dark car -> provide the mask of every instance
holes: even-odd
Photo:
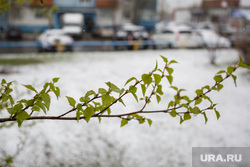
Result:
[[[13,40],[21,40],[22,38],[22,33],[20,29],[21,28],[15,27],[10,27],[6,32],[6,39]]]

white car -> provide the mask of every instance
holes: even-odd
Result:
[[[167,47],[169,48],[176,47],[177,43],[176,42],[176,35],[175,31],[174,31],[170,29],[166,28],[160,32],[156,33],[151,36],[151,40],[155,41],[154,42],[154,47],[155,49],[162,46],[163,47]]]
[[[226,38],[217,34],[215,31],[207,29],[201,29],[197,31],[201,34],[201,35],[206,46],[206,47],[213,48],[219,48],[217,47],[223,48],[227,48],[231,47],[231,41]]]
[[[125,24],[119,28],[115,35],[116,40],[143,40],[148,40],[149,36],[148,32],[144,29],[144,27],[132,24],[133,23],[128,23],[126,24]],[[131,35],[131,39],[130,39],[130,35]]]
[[[172,25],[164,28],[162,31],[151,36],[151,38],[154,42],[154,47],[161,45],[166,46],[170,48],[174,47],[181,48],[196,48],[203,47],[204,45],[204,43],[202,37],[196,32],[191,28],[189,26],[181,25]]]
[[[65,33],[66,32],[61,29],[48,29],[39,36],[38,39],[39,44],[38,49],[39,52],[48,51],[68,51],[72,51],[72,45],[73,41],[72,37],[71,37]]]
[[[176,31],[176,33],[177,47],[182,48],[200,48],[204,46],[204,42],[201,35],[192,29],[191,27],[187,26],[183,25],[185,26],[178,26],[175,31]]]

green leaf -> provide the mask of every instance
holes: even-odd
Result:
[[[154,70],[151,72],[153,72],[157,71],[158,67],[158,62],[156,60],[156,64]]]
[[[121,122],[121,127],[125,126],[128,122],[128,120],[124,119],[122,119]]]
[[[201,113],[200,109],[197,107],[193,107],[195,108],[190,108],[190,110],[193,114],[197,114]]]
[[[25,87],[30,90],[34,91],[34,92],[38,93],[34,87],[30,85],[22,85]]]
[[[218,72],[216,73],[219,74],[226,73],[226,71],[225,70],[221,70]]]
[[[235,85],[236,88],[237,86],[237,81],[236,83],[237,77],[238,76],[232,75],[231,75],[234,81]]]
[[[220,91],[223,87],[223,85],[222,84],[218,84],[217,87],[217,91]]]
[[[179,63],[177,61],[173,60],[172,59],[169,63],[169,65],[175,63]]]
[[[159,95],[163,95],[164,94],[162,90],[162,85],[158,85],[156,90],[156,94],[157,92]]]
[[[94,113],[94,108],[92,107],[87,107],[84,111],[84,113],[85,119],[88,123],[91,117]]]
[[[166,64],[168,63],[168,59],[166,57],[162,56],[161,57]]]
[[[173,79],[174,78],[170,75],[168,76],[166,76],[170,85],[172,85]]]
[[[36,103],[37,107],[38,106],[42,109],[45,114],[46,114],[46,108],[45,104],[41,103]]]
[[[119,103],[120,101],[126,108],[126,106],[123,100],[121,99],[119,99]]]
[[[231,74],[234,70],[234,67],[230,66],[227,68],[227,73]]]
[[[178,88],[174,86],[169,87],[173,89],[177,91],[178,91]]]
[[[89,97],[89,96],[97,94],[94,92],[96,91],[90,90],[87,92],[86,91],[85,97]]]
[[[158,95],[156,95],[157,102],[159,103],[161,101],[161,97]]]
[[[105,106],[109,106],[113,101],[114,103],[114,98],[112,96],[108,95],[102,95],[101,99],[102,97],[102,104]]]
[[[143,74],[141,78],[143,79],[141,80],[145,83],[144,84],[148,85],[152,83],[152,77],[148,74]]]
[[[40,111],[40,107],[36,104],[30,109],[33,111]]]
[[[174,70],[173,68],[168,68],[165,70],[167,70],[169,75],[173,75],[172,74]]]
[[[53,89],[53,91],[57,98],[58,99],[60,95],[60,88],[59,87],[55,87],[55,89]]]
[[[45,106],[46,106],[47,110],[49,110],[50,104],[50,98],[49,94],[45,93],[41,94],[40,96],[44,102]]]
[[[132,94],[137,92],[137,88],[135,86],[131,85],[129,88],[129,92],[133,93]]]
[[[91,99],[87,96],[83,97],[80,97],[79,101],[80,99],[80,102],[84,102],[85,103],[89,101]]]
[[[181,125],[184,121],[182,117],[180,115],[180,123]]]
[[[138,81],[137,80],[135,77],[132,77],[126,81],[125,85],[126,85],[130,82],[134,80]]]
[[[189,113],[185,113],[184,116],[184,120],[188,120],[191,119],[191,115]]]
[[[107,82],[106,84],[111,90],[112,91],[117,92],[115,93],[120,93],[121,91],[116,85],[110,82]]]
[[[170,101],[168,105],[168,108],[173,107],[175,103],[173,102],[175,101]]]
[[[199,98],[195,100],[195,105],[197,105],[201,103],[203,101],[201,100],[203,99]]]
[[[107,92],[104,88],[99,88],[98,91],[98,93],[103,95],[108,93]]]
[[[74,108],[75,108],[76,102],[74,98],[67,96],[66,97],[71,107],[72,106]]]
[[[59,79],[59,76],[58,78],[54,78],[52,79],[53,83],[57,83]]]
[[[152,120],[151,119],[147,119],[147,121],[150,127],[152,124]]]
[[[143,84],[141,84],[141,88],[143,96],[144,98],[145,96],[146,90],[146,86]]]
[[[195,92],[197,95],[198,96],[202,94],[203,94],[203,90],[201,89],[197,89]]]
[[[216,109],[215,107],[214,109],[215,113],[218,121],[219,117],[220,119],[220,114]]]
[[[250,67],[247,65],[243,63],[239,63],[239,66],[243,68],[249,69],[250,71]]]
[[[154,80],[155,80],[155,84],[158,85],[161,81],[161,75],[157,74],[153,74]]]
[[[208,119],[205,112],[201,113],[203,114],[205,121],[205,125],[207,123]]]
[[[170,113],[170,114],[172,117],[176,117],[177,113],[176,110],[172,110]]]
[[[29,118],[30,117],[27,113],[26,111],[22,111],[17,114],[17,118],[18,126],[20,127],[23,121]]]
[[[221,75],[216,75],[214,78],[215,81],[217,82],[221,82],[223,79]]]

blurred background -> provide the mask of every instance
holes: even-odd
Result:
[[[1,1],[0,16],[0,45],[1,49],[0,53],[21,52],[65,51],[100,50],[100,46],[106,46],[104,50],[125,49],[142,49],[163,47],[188,48],[200,48],[208,46],[231,47],[235,47],[238,38],[249,34],[250,5],[247,0],[193,0],[182,2],[177,0],[173,2],[168,0],[128,0],[124,1],[120,0],[76,0],[72,1],[60,0],[46,0],[20,1],[12,0],[10,1]],[[213,35],[213,40],[207,37]],[[136,43],[127,41],[141,41]],[[13,41],[20,41],[14,44]],[[111,41],[106,43],[102,41]]]
[[[127,79],[133,77],[140,78],[142,74],[151,71],[155,65],[155,60],[158,60],[159,67],[163,65],[159,55],[165,56],[170,60],[177,60],[179,64],[173,64],[174,72],[174,78],[173,85],[187,90],[184,94],[191,97],[196,97],[195,90],[205,85],[214,85],[213,78],[218,71],[237,64],[240,54],[245,63],[250,65],[250,0],[245,0],[116,0],[0,0],[0,80],[4,79],[8,82],[13,81],[14,101],[35,96],[32,92],[28,92],[22,84],[26,85],[31,84],[39,91],[45,82],[50,82],[53,77],[60,77],[58,84],[61,90],[61,96],[58,101],[52,94],[50,110],[47,115],[59,115],[71,109],[65,96],[71,96],[77,100],[89,90],[97,91],[109,81],[122,88]],[[192,116],[192,120],[184,122],[181,126],[179,118],[173,118],[168,114],[153,114],[144,116],[152,119],[153,123],[151,127],[146,124],[139,125],[137,121],[131,121],[124,127],[120,128],[121,119],[103,119],[100,124],[97,119],[91,119],[89,123],[83,120],[78,122],[74,121],[25,121],[19,129],[16,123],[0,123],[0,167],[10,166],[19,167],[83,167],[190,167],[192,163],[192,147],[250,147],[250,128],[249,124],[250,74],[246,69],[240,69],[236,71],[237,79],[237,89],[231,79],[224,81],[224,88],[218,93],[213,91],[209,96],[217,105],[217,109],[221,115],[219,121],[212,110],[207,112],[208,121],[205,125],[203,116]],[[150,110],[164,109],[176,92],[169,91],[169,86],[166,82],[163,87],[162,103],[158,104],[156,99],[152,99],[152,103],[145,109]],[[144,104],[135,102],[132,96],[124,97],[127,107],[117,104],[111,110],[115,113],[137,111]],[[6,109],[0,109],[0,117],[8,116]],[[201,103],[200,108],[207,108],[206,104]],[[45,115],[41,111],[38,115]]]

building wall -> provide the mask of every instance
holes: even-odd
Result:
[[[48,19],[43,15],[39,14],[35,12],[35,8],[33,8],[25,6],[17,6],[19,7],[14,7],[9,10],[8,13],[8,22],[9,26],[16,26],[20,27],[23,32],[27,32],[42,31],[47,28],[49,27],[48,24]],[[37,10],[39,10],[38,8]]]

